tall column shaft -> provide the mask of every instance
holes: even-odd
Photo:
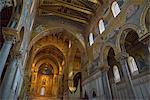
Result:
[[[136,93],[132,82],[129,70],[128,66],[127,61],[129,55],[127,53],[123,52],[119,53],[116,57],[116,59],[120,62],[123,73],[126,83],[127,86],[125,86],[129,89],[127,90],[130,90],[132,94],[131,93],[132,97],[130,98],[136,97]]]
[[[0,91],[1,97],[2,100],[10,100],[8,98],[11,90],[14,78],[15,72],[16,72],[17,64],[16,66],[17,62],[17,59],[14,59],[8,67],[7,71],[6,72],[5,76],[1,85]]]
[[[9,99],[14,98],[16,98],[18,96],[17,93],[18,95],[19,82],[21,78],[20,70],[19,67],[17,67],[15,77],[14,75],[14,80],[12,84],[12,87],[10,92]],[[15,100],[17,99],[13,99]]]
[[[0,52],[0,76],[1,76],[6,62],[11,48],[12,46],[13,41],[11,40],[5,40],[5,42],[3,44],[2,48]]]
[[[12,46],[12,44],[14,44],[15,43],[18,38],[19,40],[19,37],[18,32],[14,29],[9,28],[7,27],[3,27],[3,29],[2,30],[5,41],[4,42],[2,48],[0,52],[0,77],[1,77],[4,67],[8,57],[10,50]]]
[[[102,70],[102,80],[104,93],[106,99],[112,100],[112,96],[110,86],[108,77],[107,73],[109,69],[109,66],[107,66],[103,65],[101,72]]]

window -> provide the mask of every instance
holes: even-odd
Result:
[[[114,79],[116,83],[119,82],[120,82],[121,78],[120,80],[120,76],[118,68],[115,64],[113,68]]]
[[[101,35],[105,30],[104,20],[103,22],[102,18],[99,22],[99,29]]]
[[[89,41],[90,47],[94,42],[93,33],[90,33],[89,36]]]
[[[72,44],[70,40],[69,43],[69,48],[71,48]]]
[[[138,68],[136,63],[133,57],[131,56],[129,56],[128,61],[129,67],[132,74],[133,75],[138,74]]]
[[[121,11],[117,2],[115,0],[112,4],[111,9],[114,17],[116,17],[120,12]]]
[[[42,86],[40,95],[43,96],[45,95],[45,87],[43,87]]]

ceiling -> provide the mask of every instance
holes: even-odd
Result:
[[[39,0],[38,12],[39,16],[56,16],[69,20],[84,24],[88,24],[90,22],[91,16],[92,18],[95,14],[96,10],[100,4],[101,2],[102,4],[102,0]]]

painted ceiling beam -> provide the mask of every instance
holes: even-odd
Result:
[[[84,13],[89,14],[93,14],[92,10],[85,7],[80,6],[75,4],[70,3],[58,0],[43,0],[43,2],[40,2],[40,5],[43,6],[61,6],[74,10]],[[45,1],[54,2],[52,3],[44,3],[44,1]]]
[[[47,15],[52,16],[57,16],[65,18],[71,20],[85,24],[89,24],[88,23],[87,19],[78,17],[78,16],[71,15],[64,13],[63,13],[56,11],[49,10],[39,9],[39,15],[45,16],[49,16]]]
[[[90,2],[97,4],[99,4],[99,1],[97,0],[87,0]]]

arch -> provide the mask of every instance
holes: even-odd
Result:
[[[118,50],[118,52],[121,52],[122,50],[125,51],[122,49],[126,49],[121,47],[123,46],[122,45],[124,42],[129,30],[133,30],[136,31],[136,32],[139,38],[140,37],[139,33],[140,35],[139,26],[138,25],[132,24],[126,24],[124,25],[123,25],[121,29],[120,29],[118,33],[116,42],[116,46]]]
[[[101,35],[105,30],[105,27],[103,19],[100,19],[99,24],[99,29]]]
[[[59,65],[55,58],[48,56],[43,56],[40,58],[36,60],[38,61],[34,62],[35,65],[42,60],[46,59],[50,59],[56,66],[60,66]]]
[[[80,33],[71,31],[61,27],[46,28],[45,28],[44,26],[45,29],[37,33],[39,34],[35,36],[31,41],[29,45],[29,52],[30,50],[35,43],[39,40],[45,36],[47,36],[51,34],[59,33],[60,32],[64,32],[68,34],[68,35],[72,35],[78,42],[79,40],[79,42],[81,46],[81,49],[84,53],[86,49],[85,50],[86,47],[84,42],[84,38]],[[79,34],[76,34],[77,33]]]
[[[51,54],[46,54],[44,55],[37,55],[37,56],[34,60],[33,62],[34,64],[39,61],[39,59],[47,58],[51,57],[51,60],[52,58],[54,62],[55,61],[60,64],[59,62],[59,58],[58,58]]]
[[[53,65],[44,63],[39,67],[38,72],[38,74],[45,75],[53,75],[54,73],[54,71],[52,66]],[[45,80],[45,79],[44,78],[44,80]]]
[[[100,56],[103,57],[101,59],[101,63],[103,64],[105,64],[103,63],[108,64],[107,59],[108,53],[111,48],[113,48],[115,55],[118,54],[118,50],[117,50],[116,46],[110,43],[106,43],[108,44],[104,44],[104,46],[102,47]]]
[[[114,79],[116,83],[121,81],[120,75],[117,65],[114,65],[113,67]]]
[[[137,31],[131,28],[127,28],[127,29],[122,32],[124,33],[122,33],[119,41],[120,41],[119,45],[120,45],[121,52],[126,52],[135,59],[138,69],[139,67],[139,72],[143,72],[146,71],[147,67],[148,69],[149,64],[148,61],[149,63],[148,59],[147,54],[148,56],[148,49],[147,47],[143,42],[139,41],[139,36],[140,32],[138,35]],[[137,46],[141,47],[137,49]]]
[[[120,68],[121,64],[116,60],[116,56],[113,48],[111,47],[108,52],[107,59],[109,70],[107,72],[109,83],[109,85],[107,86],[109,86],[112,98],[113,99],[116,97],[113,93],[114,85],[117,83],[121,81],[120,77],[121,79],[120,75],[123,76],[123,71],[121,67]]]
[[[143,11],[142,12],[141,18],[140,19],[140,23],[143,29],[142,29],[145,33],[150,32],[150,29],[149,31],[150,28],[149,29],[146,25],[146,17],[149,12],[149,17],[150,15],[150,6],[148,5],[149,6],[145,6]],[[148,16],[147,18],[149,18]],[[150,24],[148,25],[150,26]],[[148,21],[149,21],[149,20],[148,19]]]
[[[121,11],[119,6],[117,2],[118,1],[114,1],[111,6],[111,9],[114,17],[117,17],[118,15]]]
[[[47,58],[48,59],[43,59],[39,61],[41,62],[38,62],[35,66],[36,69],[40,69],[38,68],[44,63],[49,63],[53,66],[54,72],[54,74],[58,74],[59,73],[59,69],[58,66],[55,65],[51,60]]]
[[[134,75],[138,74],[138,68],[136,63],[133,57],[131,56],[129,56],[128,59],[128,63],[130,70],[131,74]]]
[[[66,50],[62,48],[61,49],[59,45],[55,45],[52,43],[53,44],[49,43],[46,43],[44,44],[40,47],[35,50],[34,51],[33,55],[32,56],[33,60],[35,58],[36,54],[42,50],[44,50],[42,49],[50,46],[53,46],[57,48],[58,50],[59,48],[59,50],[63,55],[65,60],[67,51],[63,51]]]
[[[145,24],[148,31],[149,33],[150,31],[150,9],[149,7],[145,17]]]

